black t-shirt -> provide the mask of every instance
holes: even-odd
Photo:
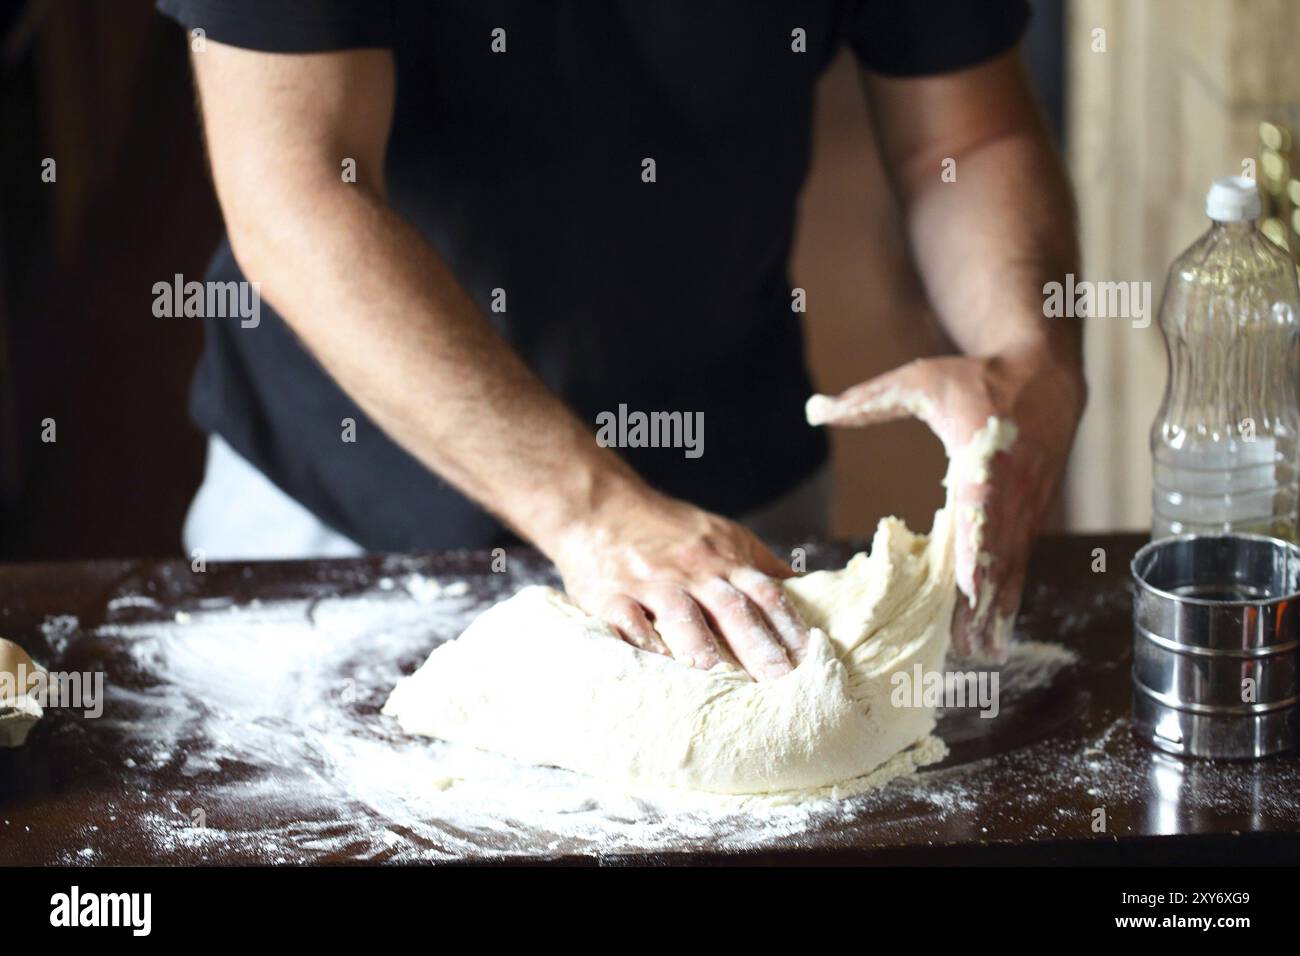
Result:
[[[971,65],[1006,50],[1018,40],[1029,14],[1023,0],[894,0],[878,2],[692,0],[159,0],[160,9],[214,41],[259,50],[297,53],[372,46],[394,50],[398,95],[385,172],[390,200],[449,264],[472,297],[541,378],[595,428],[599,412],[703,412],[704,454],[691,459],[678,447],[620,451],[647,480],[667,492],[732,517],[768,503],[819,467],[827,456],[825,437],[802,419],[810,387],[787,269],[798,192],[807,171],[814,83],[843,41],[869,69],[894,76],[936,73]],[[405,550],[492,546],[508,538],[500,525],[387,438],[309,356],[283,321],[263,303],[260,325],[244,329],[236,318],[207,320],[206,345],[192,390],[192,414],[329,525],[372,550]],[[243,278],[224,242],[207,277],[221,282]],[[339,440],[344,418],[356,420],[355,444]],[[491,311],[493,289],[506,292],[506,312]],[[656,182],[643,182],[643,159],[654,159]],[[504,30],[505,52],[493,52],[496,29]],[[411,401],[419,401],[420,382],[409,382]]]

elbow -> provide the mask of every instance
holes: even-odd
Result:
[[[363,184],[314,185],[279,181],[254,190],[238,191],[221,197],[221,208],[232,253],[241,270],[250,276],[291,266],[294,262],[339,248],[339,239],[355,234],[365,209],[382,200]]]

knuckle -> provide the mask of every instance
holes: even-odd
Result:
[[[664,582],[652,586],[647,592],[647,598],[655,609],[671,613],[677,613],[683,605],[691,603],[690,595],[683,587],[676,583],[670,582]]]
[[[743,603],[746,599],[742,591],[722,577],[711,577],[700,582],[697,586],[698,593],[708,601],[720,610],[730,610]]]
[[[741,568],[732,575],[734,585],[746,592],[751,599],[760,606],[777,608],[786,602],[786,596],[783,588],[771,577],[753,568]]]
[[[647,629],[645,623],[632,613],[622,613],[617,615],[612,622],[617,627],[628,635],[643,638]]]
[[[631,600],[621,595],[610,595],[602,598],[599,603],[603,611],[611,615],[626,615],[630,611],[632,604]]]

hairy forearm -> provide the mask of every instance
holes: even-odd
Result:
[[[335,380],[384,431],[420,461],[544,548],[575,522],[614,499],[648,493],[628,467],[610,451],[598,447],[590,431],[536,377],[483,316],[434,250],[374,192],[363,186],[298,189],[287,185],[277,192],[276,209],[258,208],[245,217],[227,212],[233,248],[242,268]]]
[[[1043,285],[1078,269],[1074,206],[1069,184],[1052,149],[1039,128],[1016,129],[975,145],[955,156],[956,182],[942,182],[936,162],[905,191],[906,226],[927,293],[948,333],[966,354],[1001,355],[1032,349],[1046,350],[1067,368],[1077,369],[1080,363],[1082,327],[1078,320],[1043,316]]]

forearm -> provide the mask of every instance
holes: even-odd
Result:
[[[1013,354],[1027,350],[1045,350],[1066,368],[1080,368],[1082,327],[1080,320],[1044,316],[1044,283],[1064,280],[1065,274],[1078,271],[1078,257],[1073,200],[1068,182],[1044,134],[1035,126],[1011,131],[975,145],[956,155],[956,182],[942,182],[936,162],[905,194],[906,228],[929,299],[955,343],[967,354],[988,356]]]
[[[597,446],[591,432],[539,381],[480,312],[436,252],[374,192],[363,186],[297,190],[287,186],[277,192],[277,207],[243,217],[228,214],[235,254],[248,278],[260,281],[263,293],[329,373],[375,423],[416,458],[543,548],[592,511],[648,491],[615,453]]]

